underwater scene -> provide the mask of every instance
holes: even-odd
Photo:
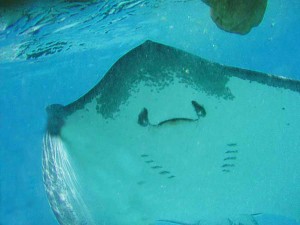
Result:
[[[25,0],[0,0],[0,225],[246,225],[300,225],[300,26],[300,2],[296,0],[180,0],[55,0],[51,1]]]

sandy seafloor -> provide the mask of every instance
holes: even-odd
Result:
[[[53,103],[68,104],[84,94],[97,83],[117,59],[131,49],[148,39],[176,47],[213,61],[224,64],[286,77],[299,80],[300,38],[300,1],[270,0],[262,23],[248,34],[243,36],[224,32],[213,23],[209,15],[209,8],[199,0],[156,1],[140,0],[129,1],[101,1],[92,4],[55,2],[29,5],[23,8],[1,9],[0,26],[0,225],[7,225],[53,225],[57,223],[48,203],[43,184],[41,160],[42,154],[42,137],[45,129],[46,119],[45,107]],[[273,223],[266,221],[265,225]]]

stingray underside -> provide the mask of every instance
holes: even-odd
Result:
[[[265,214],[282,215],[300,221],[300,190],[299,186],[300,170],[300,131],[300,82],[251,71],[220,65],[171,47],[148,41],[121,57],[94,88],[78,100],[66,106],[54,105],[48,107],[48,125],[44,140],[44,179],[50,203],[61,224],[149,225],[161,221],[171,221],[188,224],[201,224],[201,221],[223,221],[214,224],[228,224],[235,219],[244,224],[256,224],[254,215]]]

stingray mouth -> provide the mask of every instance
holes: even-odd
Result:
[[[138,118],[138,124],[144,127],[149,126],[161,126],[167,124],[176,124],[179,122],[194,122],[198,121],[201,117],[205,117],[206,115],[206,111],[204,107],[197,102],[195,101],[191,101],[191,103],[196,113],[197,117],[196,119],[188,118],[172,118],[165,120],[162,121],[156,124],[149,122],[148,114],[148,110],[147,108],[143,108],[141,112],[139,113]]]

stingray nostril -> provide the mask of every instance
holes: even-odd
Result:
[[[192,104],[196,112],[198,117],[205,117],[206,115],[206,111],[204,107],[197,102],[193,100],[194,101],[191,101]]]
[[[143,108],[143,109],[140,113],[138,117],[138,124],[140,124],[140,125],[145,127],[149,125],[148,114],[148,110],[145,108]]]

